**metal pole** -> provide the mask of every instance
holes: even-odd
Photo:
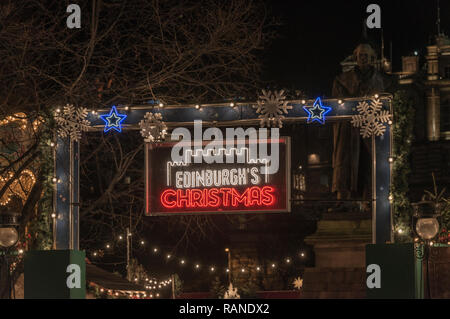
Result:
[[[225,251],[227,252],[228,262],[228,282],[230,285],[232,281],[231,276],[231,252],[229,248],[226,248]]]
[[[440,29],[441,31],[440,24],[440,4],[439,0],[437,2],[437,20],[436,25],[437,23],[437,29],[438,35],[439,37],[441,33]]]
[[[12,299],[11,296],[12,286],[13,284],[11,278],[10,267],[8,259],[8,257],[7,252],[4,257],[5,258],[6,274],[6,278],[8,286],[8,291],[7,289],[8,295],[7,299]]]
[[[172,299],[176,299],[175,296],[175,277],[173,273],[171,276],[172,295]]]
[[[127,278],[130,282],[131,280],[130,275],[131,277],[130,268],[130,245],[131,237],[130,228],[127,228],[126,231],[127,249]]]
[[[425,299],[432,299],[431,296],[430,284],[429,279],[429,258],[430,250],[429,243],[427,240],[425,243],[424,251],[425,255],[426,267],[426,295]]]
[[[372,244],[376,244],[376,191],[376,154],[375,137],[373,136],[371,137],[372,151],[372,168],[371,166],[372,174]]]

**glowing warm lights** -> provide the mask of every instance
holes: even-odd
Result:
[[[161,289],[168,286],[173,280],[169,279],[162,281],[152,280],[147,277],[147,278],[141,280],[147,284],[143,287],[148,290],[152,290]],[[263,267],[259,266],[254,267],[256,268],[241,268],[236,271],[243,273],[251,273],[254,271],[259,272],[263,271]],[[294,264],[294,260],[290,257],[286,257],[280,261],[279,265],[287,264],[289,265]],[[212,265],[204,269],[208,272],[212,274],[217,271],[220,271],[221,267],[217,268],[216,266]],[[202,268],[201,263],[195,263],[191,269],[200,273]],[[177,256],[161,252],[161,257],[166,259],[177,258]],[[98,253],[98,251],[91,252],[93,257],[101,256],[102,252],[101,249]],[[269,267],[273,269],[277,268],[278,266],[277,262],[269,263]],[[302,259],[306,257],[306,253],[304,251],[300,251],[298,254]],[[187,263],[185,259],[179,259],[179,265],[182,266]],[[396,232],[401,234],[405,231],[403,229],[397,228]],[[108,249],[112,248],[112,244],[108,243],[104,246]],[[230,253],[230,248],[227,247],[223,249],[226,253]],[[231,273],[231,270],[229,268],[225,268],[225,273]],[[159,252],[159,248],[154,247],[152,252]],[[124,236],[119,235],[117,240],[122,240]],[[136,276],[133,280],[136,282],[140,281]],[[419,240],[415,237],[414,241],[416,242]]]
[[[28,195],[35,183],[36,179],[32,171],[25,168],[20,174],[18,178],[15,178],[1,198],[0,201],[0,205],[5,205],[9,203],[11,199],[11,196],[15,195],[21,198],[24,203],[28,197]],[[7,183],[11,179],[15,177],[15,173],[9,172],[5,174],[8,177],[0,176],[0,187]]]
[[[23,113],[15,113],[15,114],[7,116],[4,120],[0,120],[0,126],[4,125],[8,125],[14,123],[20,128],[24,130],[28,128],[28,124],[30,123],[33,130],[35,132],[44,121],[41,117],[33,121],[27,117],[27,115]]]

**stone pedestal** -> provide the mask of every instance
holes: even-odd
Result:
[[[365,298],[365,293],[366,289],[365,284],[366,273],[365,266],[365,245],[371,244],[371,220],[368,215],[362,214],[326,214],[318,224],[316,233],[306,238],[305,242],[314,247],[315,259],[315,268],[305,268],[303,288],[304,298]]]
[[[305,268],[302,298],[315,299],[319,298],[324,299],[360,299],[366,297],[366,288],[364,284],[366,279],[365,267],[349,268],[351,267],[332,267],[328,268],[325,267],[321,268]]]

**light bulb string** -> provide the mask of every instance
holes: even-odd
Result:
[[[255,269],[257,273],[262,273],[267,272],[268,268],[272,270],[284,266],[291,266],[295,264],[295,259],[287,257],[282,260],[275,261],[273,260],[260,260],[259,266],[256,262],[254,267],[244,267],[246,266],[239,267],[234,270],[235,272],[246,273],[252,272],[251,268]],[[155,246],[152,250],[154,255],[158,255],[165,259],[166,263],[176,260],[178,260],[178,266],[186,268],[187,260],[172,253],[165,253]],[[214,265],[205,266],[210,274],[215,274],[221,270],[227,273],[231,270],[226,267],[221,266],[217,267]],[[192,264],[191,270],[199,273],[205,273],[199,270],[206,269],[202,266],[208,263],[203,263],[197,262]],[[94,250],[89,254],[96,258],[102,257],[104,250]],[[113,249],[113,245],[108,243],[104,245],[108,251],[112,253]],[[298,254],[301,259],[306,259],[306,254],[303,250]],[[141,246],[145,246],[145,241],[139,240]],[[119,241],[123,240],[124,236],[119,236]]]

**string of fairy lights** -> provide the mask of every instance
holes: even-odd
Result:
[[[151,248],[151,252],[156,256],[160,256],[166,262],[173,262],[178,264],[178,266],[184,269],[189,269],[200,274],[204,270],[211,274],[216,274],[221,272],[229,274],[230,270],[228,267],[218,267],[212,264],[197,262],[189,262],[186,258],[177,256],[171,253],[165,253],[156,246]],[[260,264],[253,267],[243,266],[236,270],[240,273],[248,273],[254,271],[258,273],[263,273],[266,269],[274,270],[279,267],[284,266],[292,266],[295,262],[295,258],[290,257],[286,257],[281,260],[263,260]],[[152,280],[146,277],[146,289],[160,289],[168,285],[172,281],[169,279],[160,281]],[[105,249],[99,249],[91,251],[90,254],[94,259],[101,258],[104,254],[105,251],[112,251],[114,246],[110,241],[104,244]],[[301,260],[306,261],[307,255],[306,251],[303,250],[295,254]],[[148,246],[145,240],[139,240],[140,247],[144,247]],[[119,243],[124,240],[124,236],[120,235],[116,239]],[[229,248],[225,248],[225,253],[230,253]],[[137,282],[138,278],[133,279]]]
[[[152,299],[161,297],[161,292],[143,291],[124,290],[112,289],[108,289],[94,283],[91,283],[90,286],[96,289],[98,294],[102,295],[106,295],[117,298],[124,297],[134,299]]]

